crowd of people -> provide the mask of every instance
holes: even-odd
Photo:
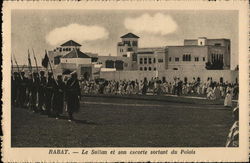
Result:
[[[84,80],[81,81],[81,88],[82,94],[100,94],[123,95],[129,95],[133,94],[138,95],[140,94],[145,95],[148,93],[152,93],[154,95],[169,94],[178,95],[176,96],[185,95],[192,95],[196,96],[198,95],[202,95],[206,96],[208,100],[214,100],[218,99],[225,98],[225,106],[231,106],[232,97],[233,98],[237,99],[239,90],[238,83],[219,82],[215,82],[212,78],[208,78],[207,81],[202,81],[198,78],[194,78],[189,83],[185,77],[183,81],[178,78],[174,78],[173,82],[168,82],[164,77],[161,81],[157,76],[148,81],[146,78],[140,81],[136,80],[122,80],[118,81],[112,80],[111,81],[103,80],[101,82],[98,80],[92,80],[88,81]]]
[[[80,87],[79,82],[77,78],[77,75],[74,71],[71,75],[69,79],[63,79],[62,75],[58,75],[55,79],[52,72],[48,72],[48,74],[46,77],[44,71],[40,71],[39,73],[36,72],[28,74],[27,78],[25,72],[14,72],[11,77],[11,100],[12,106],[22,108],[28,108],[34,112],[39,113],[58,118],[63,113],[63,109],[66,107],[67,113],[68,111],[69,121],[73,121],[73,113],[79,111],[79,102],[81,95]]]
[[[12,105],[23,108],[28,108],[35,112],[36,112],[50,116],[54,116],[57,118],[62,114],[64,108],[67,110],[70,122],[73,118],[73,113],[79,111],[79,101],[81,97],[81,94],[93,94],[124,95],[145,95],[150,92],[154,95],[171,94],[179,96],[182,95],[204,95],[210,100],[225,98],[224,106],[232,107],[232,98],[237,98],[239,89],[237,83],[231,84],[232,83],[216,82],[210,78],[203,82],[198,78],[194,78],[189,83],[185,77],[183,81],[178,78],[174,78],[173,82],[168,82],[164,77],[162,80],[157,77],[153,78],[150,80],[145,79],[140,81],[136,80],[123,80],[117,81],[113,80],[109,81],[104,79],[88,80],[78,80],[77,75],[74,71],[70,77],[59,75],[56,78],[51,71],[46,76],[44,71],[31,73],[26,76],[25,72],[15,72],[12,74],[11,81],[12,90],[11,97]]]

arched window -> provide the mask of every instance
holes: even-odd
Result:
[[[142,69],[144,68],[140,67],[140,71],[144,70]]]
[[[186,55],[183,55],[183,56],[182,60],[185,61],[186,61]]]
[[[147,67],[144,67],[144,71],[147,71]]]
[[[105,64],[106,62],[106,68],[114,68],[114,61],[110,60],[106,60]]]
[[[148,69],[150,72],[152,70],[150,66]]]
[[[115,68],[118,70],[123,70],[123,64],[124,62],[120,60],[116,60],[115,63]]]

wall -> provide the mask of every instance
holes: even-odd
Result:
[[[147,68],[147,71],[150,67],[152,71],[154,68],[159,71],[162,71],[166,69],[167,67],[166,59],[167,57],[167,52],[165,47],[156,47],[154,48],[139,48],[138,50],[137,59],[138,69],[139,71],[142,67],[143,72],[145,67]],[[144,59],[147,58],[147,62],[145,65]],[[142,64],[140,63],[140,59],[142,59]],[[151,59],[151,63],[149,63],[149,59]],[[161,62],[158,61],[161,60]],[[154,61],[155,58],[155,63]]]
[[[61,63],[68,63],[83,64],[91,64],[91,58],[61,58]]]
[[[222,78],[223,76],[224,81],[233,82],[235,82],[236,77],[238,80],[238,71],[226,70],[205,70],[201,71],[201,70],[192,71],[188,71],[182,70],[184,71],[172,70],[167,70],[163,71],[150,71],[152,72],[146,71],[124,71],[106,72],[102,72],[100,73],[100,77],[109,80],[125,80],[123,79],[130,80],[143,80],[145,76],[149,81],[152,77],[156,77],[158,76],[161,80],[164,76],[168,82],[173,82],[174,77],[177,77],[184,81],[184,77],[188,77],[188,81],[192,81],[193,77],[197,78],[198,76],[203,81],[207,81],[207,77],[212,77],[213,80],[219,82],[221,76]]]
[[[208,47],[206,46],[169,46],[168,49],[168,69],[178,68],[178,70],[187,69],[191,69],[189,68],[195,67],[199,69],[205,69],[205,64],[207,61]],[[190,54],[191,56],[191,61],[183,61],[183,55],[185,54]],[[177,57],[179,58],[179,62],[175,61],[175,57]],[[199,61],[195,61],[195,57],[199,57]],[[205,61],[203,61],[203,57],[205,57]],[[169,59],[171,56],[171,61],[169,61]]]

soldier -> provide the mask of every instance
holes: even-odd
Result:
[[[16,72],[14,72],[12,76],[11,83],[11,98],[12,102],[11,100],[13,106],[16,106],[18,101],[17,102],[18,98],[19,84],[20,79],[18,73]]]
[[[26,77],[25,78],[25,73],[23,70],[20,74],[19,90],[19,98],[18,96],[19,102],[19,106],[23,108],[24,108],[27,101],[26,99],[27,95],[26,96],[27,85],[27,81],[28,81]]]
[[[32,112],[37,112],[38,96],[39,82],[39,78],[38,73],[34,72],[33,75],[33,79],[31,83],[30,82],[31,86],[30,86],[31,88],[30,93],[31,93],[30,108],[34,111]]]
[[[46,84],[46,89],[45,93],[46,99],[46,111],[45,111],[48,116],[51,116],[52,102],[53,92],[54,82],[53,73],[51,72],[48,73],[48,78]]]
[[[45,73],[44,71],[40,71],[39,85],[38,94],[38,112],[39,110],[42,114],[44,110],[43,107],[45,104],[45,99],[46,95],[45,97],[46,78],[45,75],[44,77]]]
[[[59,118],[60,114],[64,113],[63,112],[64,100],[65,84],[62,79],[62,75],[58,75],[57,78],[57,82],[56,80],[54,88],[53,105],[53,110],[55,114],[57,120]]]
[[[67,81],[66,86],[66,96],[67,106],[67,110],[69,117],[69,121],[70,123],[73,119],[73,113],[78,111],[80,106],[79,102],[81,94],[80,89],[79,81],[78,81],[76,72],[72,72],[71,74],[71,78]]]

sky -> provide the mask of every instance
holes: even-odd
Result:
[[[238,63],[238,12],[231,10],[212,10],[208,11],[180,10],[64,10],[44,10],[13,10],[11,19],[11,35],[12,53],[19,64],[27,64],[28,48],[33,59],[33,49],[39,63],[39,66],[46,50],[52,50],[68,40],[74,40],[82,45],[81,52],[87,52],[98,53],[98,55],[116,55],[116,46],[119,41],[121,36],[129,32],[133,33],[140,37],[139,42],[139,47],[156,47],[176,45],[183,45],[184,39],[195,39],[199,37],[216,38],[226,38],[231,40],[232,53],[231,56],[231,67],[235,67]]]

